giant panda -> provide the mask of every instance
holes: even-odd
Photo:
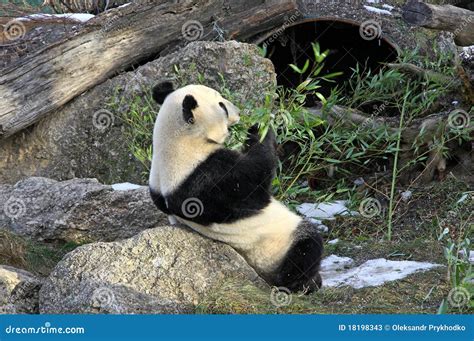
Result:
[[[238,251],[257,272],[271,285],[308,293],[318,289],[322,285],[319,270],[323,247],[322,239],[313,224],[303,219],[271,196],[271,183],[277,164],[275,134],[270,130],[261,143],[256,125],[249,129],[246,145],[241,152],[226,149],[223,144],[229,134],[229,126],[239,121],[239,111],[235,105],[223,98],[218,91],[202,85],[190,85],[174,90],[171,82],[163,82],[153,87],[153,99],[161,105],[154,128],[153,137],[153,151],[149,182],[151,197],[158,208],[169,216],[171,222],[179,221],[205,236],[228,244]]]

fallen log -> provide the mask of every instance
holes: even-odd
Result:
[[[444,74],[429,70],[424,69],[416,65],[409,63],[386,63],[385,65],[389,67],[390,69],[397,70],[403,73],[415,76],[421,78],[425,78],[431,81],[435,82],[439,84],[444,84],[452,88],[460,86],[460,81],[452,77],[450,77]]]
[[[17,43],[21,41],[21,37],[23,36],[33,29],[40,26],[69,25],[76,25],[81,23],[82,21],[73,15],[65,15],[61,17],[49,15],[50,14],[40,14],[38,15],[28,15],[20,18],[4,17],[0,17],[0,48],[9,45],[9,43]]]
[[[419,178],[422,182],[426,183],[432,181],[436,170],[442,176],[446,169],[446,157],[440,148],[431,148],[435,141],[441,141],[444,133],[449,122],[449,117],[448,113],[438,113],[425,117],[416,119],[403,128],[401,135],[401,144],[399,170],[401,170],[400,177],[402,183],[408,183],[408,181],[413,175],[413,166],[412,161],[426,151],[426,158],[424,170]],[[311,113],[326,120],[329,125],[341,124],[349,128],[352,127],[357,130],[375,130],[383,128],[394,134],[398,132],[399,126],[398,118],[394,118],[370,116],[358,110],[342,106],[334,105],[327,110],[323,110],[319,107],[307,108]],[[470,157],[471,149],[465,150],[455,140],[454,143],[448,143],[444,146],[449,150],[449,154],[456,157],[461,161]],[[471,128],[471,134],[474,132]]]
[[[356,109],[335,105],[329,109],[324,111],[320,108],[307,108],[314,115],[326,119],[331,126],[337,122],[348,127],[353,127],[359,129],[365,129],[376,130],[382,127],[386,127],[391,133],[397,133],[399,124],[398,118],[393,118],[370,116]],[[440,113],[421,118],[416,119],[403,129],[401,136],[403,143],[411,143],[426,144],[440,133],[440,128],[443,128],[447,121],[447,114]]]
[[[451,5],[435,5],[422,2],[418,0],[409,0],[402,8],[402,14],[403,18],[407,23],[428,28],[453,32],[455,43],[460,46],[469,46],[474,44],[474,12],[469,10]]]
[[[260,33],[272,26],[282,24],[286,15],[291,15],[297,11],[296,0],[266,1],[258,5],[249,0],[241,0],[230,3],[224,0],[189,1],[176,3],[162,0],[152,2],[144,1],[106,12],[89,21],[81,33],[36,52],[19,63],[5,69],[0,77],[0,139],[7,137],[29,126],[75,97],[107,79],[111,76],[139,62],[155,56],[170,45],[176,46],[192,40],[211,40],[223,32],[227,36],[229,32],[235,39]],[[215,26],[220,28],[219,33],[214,30]]]

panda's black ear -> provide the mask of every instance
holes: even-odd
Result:
[[[194,116],[192,110],[193,110],[198,107],[198,104],[196,100],[192,95],[189,94],[184,97],[182,105],[183,109],[183,117],[184,121],[190,124],[194,124]]]
[[[173,84],[168,81],[164,81],[166,82],[159,83],[153,87],[152,92],[152,96],[155,101],[159,104],[161,105],[169,94],[174,91]]]

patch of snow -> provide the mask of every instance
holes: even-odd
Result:
[[[402,191],[401,196],[402,200],[405,202],[411,199],[412,195],[412,192],[408,190],[403,192]]]
[[[318,224],[317,226],[317,230],[322,233],[326,233],[330,230],[329,229],[326,225],[322,224]]]
[[[332,240],[331,240],[327,242],[328,244],[333,245],[339,242],[339,239],[337,238]]]
[[[360,186],[364,184],[365,182],[365,180],[361,177],[359,178],[358,178],[353,182],[356,186]]]
[[[395,7],[388,4],[382,4],[382,8],[383,7],[391,11],[391,10],[395,9],[393,8]]]
[[[462,51],[460,55],[463,60],[469,61],[474,58],[474,45],[470,45],[472,46],[466,46],[462,48]]]
[[[462,50],[465,51],[469,51],[473,49],[474,49],[474,45],[469,45],[471,46],[466,46],[462,47]]]
[[[409,275],[421,271],[425,271],[442,265],[425,262],[409,261],[393,261],[382,258],[369,260],[357,267],[353,267],[353,260],[348,257],[341,257],[332,255],[322,260],[320,273],[323,279],[323,286],[329,287],[350,286],[356,289],[367,287],[379,286],[385,283],[402,279]]]
[[[470,192],[465,192],[467,193],[463,193],[463,194],[459,200],[457,202],[458,204],[463,202],[473,194],[470,194]]]
[[[365,9],[371,12],[379,14],[392,15],[392,13],[390,11],[378,8],[372,6],[364,5]]]
[[[331,203],[303,203],[297,206],[296,209],[298,212],[308,218],[313,218],[315,223],[321,223],[321,220],[330,220],[335,219],[335,215],[344,215],[357,214],[354,212],[349,211],[346,205],[346,201],[338,200]]]
[[[143,186],[138,185],[127,182],[123,183],[121,183],[113,184],[111,185],[113,189],[113,190],[118,191],[132,190],[142,188]]]
[[[171,226],[172,225],[176,225],[178,224],[178,220],[176,219],[177,218],[171,215],[168,215],[168,220]]]
[[[117,7],[118,8],[122,8],[130,5],[132,3],[126,3],[124,4]]]
[[[321,272],[321,276],[330,278],[332,273],[337,273],[343,270],[353,267],[354,260],[349,257],[343,257],[335,255],[330,255],[322,260],[320,272]]]
[[[15,20],[26,21],[27,21],[35,19],[43,19],[62,18],[66,18],[74,20],[80,22],[86,22],[94,17],[95,17],[95,15],[86,13],[77,13],[55,14],[45,14],[41,13],[39,14],[34,14],[23,17],[18,18]]]
[[[474,251],[472,250],[470,250],[469,253],[468,261],[472,264],[474,264]],[[465,250],[460,250],[459,253],[463,258],[465,253],[464,251]]]
[[[327,233],[329,229],[326,225],[322,224],[322,221],[317,219],[311,218],[307,218],[310,222],[318,226],[316,227],[318,231],[323,233]]]

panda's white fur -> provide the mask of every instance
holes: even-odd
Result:
[[[242,253],[252,266],[259,271],[264,273],[273,271],[278,265],[278,261],[287,253],[292,241],[292,235],[296,228],[300,223],[302,219],[276,200],[272,199],[271,203],[267,206],[257,215],[250,217],[228,224],[223,223],[206,226],[201,225],[188,220],[177,217],[177,220],[189,226],[207,237],[229,244]]]
[[[226,100],[215,90],[201,85],[189,85],[175,91],[168,95],[162,105],[154,127],[153,138],[153,156],[149,182],[150,187],[158,190],[163,194],[170,193],[185,178],[195,169],[197,165],[204,160],[224,142],[229,133],[227,127],[239,121],[239,111],[233,104]],[[193,112],[195,120],[200,122],[196,127],[183,121],[182,112],[182,106],[183,98],[189,94],[200,99],[199,107]],[[223,110],[217,103],[222,102],[229,108],[229,118],[224,117]],[[217,144],[209,143],[208,139],[215,141]]]
[[[273,285],[288,286],[292,290],[315,290],[322,284],[318,273],[322,247],[322,242],[314,227],[272,197],[269,192],[271,180],[276,164],[276,157],[274,136],[271,132],[261,144],[255,128],[250,133],[248,147],[241,153],[225,149],[223,144],[229,133],[228,127],[239,121],[239,110],[213,89],[200,85],[191,85],[175,90],[167,82],[154,87],[154,99],[162,104],[155,124],[153,136],[153,156],[149,184],[152,197],[158,208],[168,214],[171,221],[177,220],[208,237],[228,244],[238,250],[257,271]],[[202,204],[202,212],[197,216],[187,215],[183,206],[187,200],[195,200]]]

